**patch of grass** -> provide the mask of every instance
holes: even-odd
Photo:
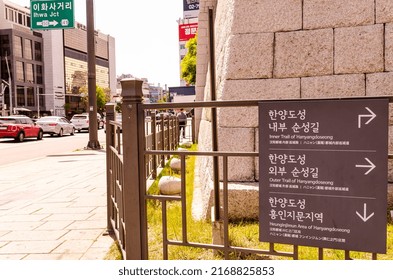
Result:
[[[117,241],[113,243],[108,252],[104,258],[104,260],[122,260],[122,256],[120,248],[118,243]]]
[[[187,235],[187,240],[191,242],[211,243],[211,224],[203,221],[196,221],[192,218],[191,207],[193,196],[193,188],[195,161],[195,157],[188,157],[186,164],[186,197]],[[155,200],[148,201],[148,205],[149,243],[149,259],[163,259],[162,238],[162,204]],[[166,208],[167,214],[167,225],[168,239],[181,241],[183,237],[182,234],[182,207],[181,202],[177,201],[167,202]],[[169,247],[169,259],[212,259],[212,253],[205,250],[193,248],[176,246]],[[161,176],[167,176],[172,174],[168,163],[159,177],[149,190],[149,194],[159,194],[158,181]],[[188,150],[194,151],[198,148],[194,145]],[[173,176],[178,176],[173,174]]]

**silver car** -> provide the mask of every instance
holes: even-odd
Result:
[[[52,116],[46,116],[48,117],[43,117],[39,119],[38,119],[36,123],[40,125],[42,127],[44,134],[50,134],[51,136],[56,135],[60,137],[61,137],[65,134],[75,135],[75,125],[65,118],[64,117]]]

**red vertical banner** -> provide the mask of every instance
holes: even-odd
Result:
[[[180,24],[179,27],[179,41],[187,41],[190,39],[194,38],[197,32],[198,28],[198,23],[192,23],[188,24]]]

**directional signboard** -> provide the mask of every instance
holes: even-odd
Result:
[[[284,243],[318,247],[379,253],[386,253],[387,170],[388,140],[388,99],[352,99],[350,100],[330,100],[263,102],[259,105],[260,141],[260,241]]]
[[[62,29],[74,28],[74,0],[37,0],[35,1],[31,1],[31,29],[36,30]]]

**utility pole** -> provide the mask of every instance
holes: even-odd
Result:
[[[87,148],[95,150],[102,149],[98,140],[97,106],[96,87],[96,61],[95,38],[94,15],[94,0],[86,0],[86,8],[87,28],[88,68],[88,84],[89,122],[89,140]]]

